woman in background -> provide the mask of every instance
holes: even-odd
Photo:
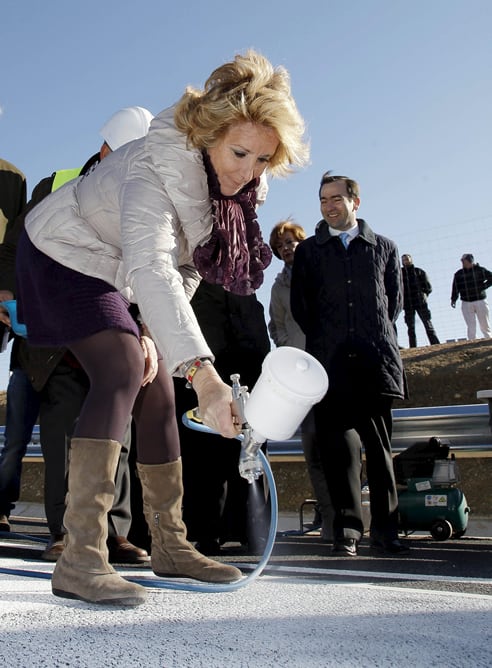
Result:
[[[304,228],[289,218],[276,224],[271,232],[269,242],[275,256],[284,262],[284,266],[282,270],[277,276],[271,290],[271,297],[269,309],[270,320],[268,326],[271,337],[277,347],[288,346],[305,349],[305,335],[293,317],[290,304],[291,278],[296,247],[307,237]],[[332,528],[334,513],[328,488],[319,453],[313,413],[311,410],[302,423],[302,446],[310,479],[317,501],[315,518],[313,522],[313,528],[321,527],[321,538],[327,542],[331,542],[333,535]]]

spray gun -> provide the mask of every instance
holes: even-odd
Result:
[[[245,409],[246,403],[249,398],[248,387],[240,384],[240,374],[232,374],[230,378],[232,382],[232,397],[234,409],[234,413],[239,417],[241,426],[242,436],[241,449],[239,461],[239,474],[251,484],[261,476],[263,472],[259,454],[259,450],[265,439],[256,433],[247,422],[245,415]]]
[[[238,417],[241,427],[241,432],[237,437],[241,442],[241,448],[239,462],[239,474],[251,484],[263,474],[263,469],[259,452],[261,445],[267,440],[255,432],[248,423],[245,414],[245,407],[249,397],[248,387],[240,384],[240,374],[232,374],[230,378],[232,382],[232,401],[234,408],[233,412]],[[187,411],[183,416],[183,423],[190,428],[208,433],[212,431],[210,428],[204,425],[201,419],[198,407]]]
[[[328,377],[323,367],[314,357],[302,350],[286,346],[282,346],[270,352],[263,361],[262,372],[250,395],[247,387],[241,385],[239,374],[231,374],[233,411],[240,421],[242,434],[238,437],[242,442],[239,466],[239,474],[251,484],[263,473],[260,450],[261,445],[267,440],[283,440],[291,437],[314,404],[321,400],[328,388]],[[203,431],[212,431],[201,422],[197,409],[184,413],[183,422],[189,427]]]

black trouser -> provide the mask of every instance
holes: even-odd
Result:
[[[391,413],[392,399],[387,397],[360,397],[357,403],[352,400],[342,400],[329,394],[314,408],[322,461],[335,514],[333,527],[335,539],[346,538],[360,539],[364,531],[361,501],[361,447],[363,443],[366,459],[366,470],[370,493],[371,519],[370,535],[392,539],[398,536],[398,500],[392,460],[391,441],[392,417]]]
[[[259,549],[268,532],[268,516],[269,503],[265,497],[263,476],[250,484],[239,475],[239,466],[240,442],[233,439],[225,439],[217,435],[196,432],[183,425],[180,430],[182,452],[184,493],[183,502],[183,518],[188,530],[188,538],[204,545],[210,541],[247,543],[253,551]]]
[[[45,510],[50,533],[55,534],[63,533],[63,518],[65,510],[65,497],[67,489],[68,457],[68,448],[75,424],[88,391],[88,378],[81,368],[76,368],[62,360],[55,369],[40,393],[40,440],[45,465],[44,498]],[[119,535],[127,536],[131,522],[129,468],[128,459],[131,440],[130,428],[128,429],[123,442],[115,479],[116,492],[113,506],[108,516],[108,530],[110,538]]]
[[[182,379],[175,379],[176,406],[180,431],[184,488],[183,517],[191,536],[200,542],[208,540],[247,540],[250,544],[263,529],[249,524],[262,525],[262,514],[267,506],[262,495],[263,483],[262,477],[251,486],[238,473],[240,446],[238,441],[193,431],[181,425],[181,415],[187,409],[196,406],[196,397],[192,391],[185,389]],[[204,336],[215,356],[215,367],[224,382],[230,384],[230,374],[239,373],[241,382],[251,390],[260,376],[263,359],[270,349],[270,345],[262,306],[255,295],[241,296],[225,291],[222,287],[202,281],[191,302]]]
[[[415,315],[418,314],[422,322],[431,345],[438,344],[440,343],[431,320],[431,313],[426,303],[416,306],[410,309],[406,309],[404,312],[404,316],[408,331],[409,343],[409,347],[417,347],[417,342],[415,328]]]

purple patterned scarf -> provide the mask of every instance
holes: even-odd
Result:
[[[193,255],[195,265],[203,279],[210,283],[221,285],[228,291],[242,296],[252,294],[262,285],[264,276],[263,270],[270,265],[272,257],[271,249],[263,241],[256,213],[256,190],[258,179],[253,180],[234,196],[221,195],[219,182],[208,155],[204,151],[203,158],[208,178],[209,191],[212,204],[212,231],[210,239],[203,245],[196,248]]]

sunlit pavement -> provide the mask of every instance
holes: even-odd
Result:
[[[215,593],[148,588],[148,603],[134,609],[112,609],[54,597],[51,593],[49,576],[54,566],[38,559],[44,545],[25,540],[0,539],[0,578],[1,652],[4,665],[14,667],[89,666],[216,667],[323,666],[491,666],[492,614],[492,543],[487,522],[471,524],[462,539],[439,543],[424,535],[410,537],[411,554],[397,559],[372,555],[364,540],[358,559],[332,558],[330,548],[315,535],[294,535],[299,526],[296,515],[282,515],[279,522],[279,534],[270,562],[261,576],[237,591]],[[228,545],[223,559],[241,565],[246,576],[254,572],[255,558],[241,555],[238,547]],[[148,568],[116,568],[124,575],[163,585]],[[15,509],[25,517],[40,517],[33,506]],[[38,522],[38,535],[42,537],[43,529]]]

